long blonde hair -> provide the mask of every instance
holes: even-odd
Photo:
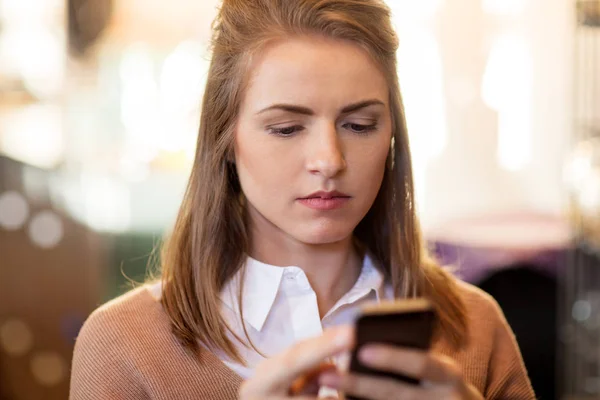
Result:
[[[410,152],[404,113],[397,75],[396,55],[398,40],[392,25],[390,9],[380,0],[224,0],[213,26],[212,58],[204,97],[195,159],[186,192],[172,233],[162,250],[163,305],[171,320],[174,334],[190,349],[195,349],[199,341],[212,348],[221,350],[235,361],[243,362],[233,342],[228,337],[229,329],[221,313],[220,293],[225,284],[243,267],[251,241],[248,228],[245,201],[231,158],[234,127],[247,80],[252,57],[271,41],[295,35],[318,35],[353,43],[365,49],[376,62],[386,76],[389,88],[394,140],[393,167],[385,172],[381,188],[369,212],[356,228],[354,234],[377,261],[398,298],[426,296],[436,305],[441,333],[456,347],[462,346],[466,341],[467,323],[466,313],[453,278],[430,258],[422,240],[416,215]]]

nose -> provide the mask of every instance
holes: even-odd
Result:
[[[328,179],[336,176],[346,168],[346,163],[342,146],[335,126],[330,125],[313,133],[307,152],[308,156],[307,161],[307,168],[311,174],[318,174]]]

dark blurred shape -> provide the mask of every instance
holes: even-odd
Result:
[[[578,0],[577,3],[577,15],[578,23],[582,25],[600,27],[600,0]]]
[[[112,0],[68,0],[68,26],[69,46],[71,54],[77,57],[85,55],[101,36],[108,24],[112,15],[113,5]]]
[[[503,269],[489,276],[480,282],[478,286],[491,295],[497,300],[517,338],[533,387],[538,398],[542,400],[551,400],[558,399],[556,385],[557,323],[558,287],[557,279],[541,271],[536,266],[525,263],[520,263]]]
[[[558,399],[563,386],[562,372],[557,375],[559,354],[562,350],[558,342],[559,293],[564,284],[561,279],[565,272],[568,254],[571,247],[571,231],[565,218],[556,215],[530,212],[507,214],[492,214],[485,217],[463,219],[448,225],[443,232],[447,240],[433,242],[433,250],[443,264],[457,266],[456,273],[464,280],[478,286],[493,296],[501,307],[509,324],[513,330],[520,348],[536,394],[542,400]]]
[[[600,399],[600,189],[600,103],[600,18],[600,0],[575,0],[577,23],[573,37],[573,95],[570,115],[573,119],[572,145],[565,167],[566,188],[569,196],[569,214],[574,240],[567,268],[564,275],[564,290],[561,295],[562,304],[560,333],[561,349],[561,374],[564,378],[564,394],[566,399]]]
[[[597,247],[583,237],[577,239],[569,260],[569,267],[566,271],[565,278],[565,289],[562,297],[563,307],[560,336],[563,353],[561,359],[561,364],[565,379],[565,393],[569,395],[568,399],[600,399],[600,358],[599,353],[600,343],[600,253]],[[597,238],[593,238],[596,244]]]

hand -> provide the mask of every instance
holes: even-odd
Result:
[[[364,347],[359,353],[359,358],[363,364],[372,368],[415,378],[421,380],[422,385],[413,385],[392,379],[371,377],[364,375],[329,372],[321,376],[320,383],[339,390],[348,395],[373,400],[415,399],[458,400],[484,400],[483,396],[472,386],[465,382],[460,369],[452,359],[417,350],[380,345],[370,345]]]
[[[253,377],[245,381],[239,390],[239,399],[244,400],[257,400],[314,399],[318,391],[318,382],[321,374],[325,371],[334,369],[325,362],[327,358],[351,349],[353,344],[353,330],[349,327],[340,327],[327,330],[322,336],[300,342],[281,354],[263,361],[257,368]]]

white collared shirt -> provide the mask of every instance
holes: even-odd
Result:
[[[321,335],[326,328],[353,323],[361,306],[368,302],[378,302],[384,299],[393,299],[393,294],[390,286],[385,284],[382,274],[376,267],[368,254],[364,259],[359,277],[351,289],[338,300],[321,320],[316,295],[302,269],[295,266],[280,267],[269,265],[248,257],[242,298],[243,320],[252,343],[267,357],[280,353],[300,340]],[[241,275],[241,269],[224,287],[221,294],[223,317],[239,338],[246,339],[239,313],[237,297]],[[235,343],[240,354],[246,361],[246,366],[233,361],[222,352],[217,351],[216,355],[231,369],[245,379],[251,376],[257,365],[265,358],[254,350],[243,345],[230,334],[230,339]],[[160,283],[151,289],[155,297],[160,297]],[[347,359],[337,359],[335,364],[342,365],[347,364]],[[327,396],[336,394],[326,391]]]
[[[321,320],[316,295],[302,269],[295,266],[279,267],[262,263],[249,257],[247,261],[243,296],[242,294],[244,320],[248,334],[255,347],[268,357],[280,353],[300,340],[321,335],[324,329],[334,326],[353,323],[360,306],[369,301],[377,302],[388,297],[390,291],[385,288],[382,274],[374,265],[370,257],[365,256],[359,277],[352,288],[338,300]],[[239,337],[246,339],[239,316],[237,296],[241,271],[223,289],[221,297],[224,305],[223,314],[228,324]],[[217,354],[230,368],[244,378],[251,376],[254,369],[264,358],[252,348],[248,349],[232,338],[241,354],[247,363],[247,367],[232,361],[222,354]]]

